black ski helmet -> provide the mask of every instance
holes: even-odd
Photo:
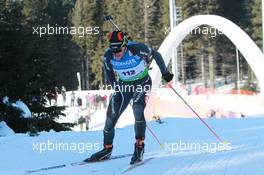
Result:
[[[111,50],[115,53],[121,50],[121,48],[125,46],[127,43],[127,39],[125,35],[127,35],[123,32],[121,31],[113,31],[108,34],[109,46]]]

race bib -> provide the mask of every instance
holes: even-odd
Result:
[[[141,79],[147,75],[148,73],[148,69],[147,69],[145,60],[144,60],[137,56],[131,55],[130,56],[127,52],[121,60],[112,60],[111,63],[112,65],[114,70],[122,81],[133,81]]]

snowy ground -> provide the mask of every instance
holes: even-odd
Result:
[[[148,122],[148,126],[157,136],[164,147],[160,146],[147,129],[145,160],[151,157],[155,157],[145,164],[125,173],[126,174],[149,175],[158,175],[162,174],[171,175],[198,175],[211,174],[215,175],[254,174],[263,174],[264,148],[264,127],[263,100],[254,100],[255,96],[248,96],[246,101],[244,96],[236,96],[236,98],[229,96],[216,96],[210,96],[210,102],[203,96],[192,96],[192,105],[197,102],[203,106],[210,105],[239,111],[243,110],[246,114],[250,114],[245,118],[238,118],[220,119],[214,118],[206,120],[209,124],[223,140],[227,141],[225,145],[217,142],[217,140],[197,118],[161,118],[165,121],[162,125],[155,122]],[[102,148],[102,129],[104,125],[106,108],[97,111],[92,116],[90,132],[42,132],[38,137],[31,137],[26,134],[15,134],[7,128],[4,123],[0,123],[0,175],[16,175],[27,174],[26,170],[34,170],[47,167],[71,163],[80,161],[88,157],[95,152]],[[45,171],[31,174],[42,175],[85,175],[90,174],[101,175],[122,174],[121,172],[129,166],[130,157],[98,163],[89,164],[81,166],[69,166],[62,168]],[[131,106],[122,115],[117,125],[116,135],[113,155],[129,154],[133,152],[134,137],[133,120]],[[66,111],[67,117],[61,121],[74,122],[82,115],[86,115],[85,99],[82,111],[76,107],[68,107]],[[76,97],[85,98],[86,92],[76,91]],[[67,100],[66,105],[70,105],[70,92],[67,92]],[[58,105],[62,105],[62,97],[59,95]],[[79,131],[81,126],[76,126],[73,131]],[[97,93],[104,95],[104,91],[94,91]],[[255,115],[251,115],[256,113],[261,115]]]
[[[197,118],[165,118],[165,123],[161,124],[154,122],[149,122],[148,125],[166,147],[162,148],[147,130],[145,160],[148,157],[155,157],[145,164],[124,174],[149,175],[202,175],[206,174],[219,175],[247,175],[251,174],[258,175],[262,175],[264,170],[263,164],[264,160],[264,118],[217,119],[206,119],[208,123],[222,139],[228,142],[225,146],[225,150],[201,123]],[[1,152],[0,161],[0,175],[19,175],[26,174],[25,171],[45,167],[57,165],[79,161],[84,159],[101,147],[102,135],[102,131],[90,131],[88,132],[43,132],[37,137],[31,137],[25,134],[18,134],[0,137],[0,148]],[[86,175],[90,174],[101,175],[106,175],[119,174],[128,166],[130,157],[121,159],[72,167],[61,168],[33,174],[40,175]],[[133,126],[128,126],[124,128],[117,129],[113,155],[117,155],[127,153],[132,153],[133,149],[134,137]],[[215,149],[217,144],[220,149]],[[60,146],[63,142],[64,147]]]

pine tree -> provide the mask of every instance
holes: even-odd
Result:
[[[104,6],[104,1],[91,1],[93,0],[85,1],[77,0],[74,9],[72,13],[72,21],[73,25],[77,28],[81,26],[88,27],[92,27],[93,33],[88,35],[87,34],[82,37],[78,36],[74,36],[74,41],[83,49],[82,54],[83,69],[89,71],[87,70],[91,70],[91,72],[87,72],[81,77],[86,77],[88,78],[85,80],[89,86],[84,88],[93,88],[91,89],[97,88],[102,80],[102,59],[98,60],[99,54],[101,54],[100,50],[102,49],[100,43],[104,34],[101,29],[103,22],[103,15],[102,17]],[[99,29],[99,32],[95,31]],[[88,68],[87,66],[88,63]]]
[[[250,25],[248,29],[249,34],[251,35],[253,39],[261,49],[262,47],[262,17],[261,4],[261,0],[255,0],[251,1],[246,1],[247,5],[248,4],[247,8],[250,21],[249,20]]]
[[[214,87],[214,82],[215,76],[223,76],[226,78],[230,75],[233,79],[236,74],[236,71],[233,66],[235,63],[235,48],[233,44],[223,35],[219,35],[213,38],[207,37],[210,35],[201,35],[193,34],[187,37],[184,41],[184,53],[187,57],[191,58],[193,56],[200,58],[200,61],[197,61],[198,65],[197,66],[197,72],[203,80],[206,86],[207,82],[206,78],[209,77],[211,87]],[[182,7],[183,15],[184,19],[195,15],[202,14],[214,14],[223,16],[231,20],[237,24],[243,27],[248,25],[246,13],[245,8],[245,0],[233,1],[201,1],[195,0],[193,1],[177,1],[178,5]],[[210,26],[200,26],[202,27],[208,27]],[[235,6],[230,4],[237,4]]]
[[[206,87],[208,83],[207,78],[209,77],[210,86],[214,88],[214,78],[215,74],[214,72],[215,66],[214,68],[214,63],[215,43],[215,38],[211,38],[210,34],[202,34],[201,30],[210,28],[210,26],[201,26],[197,29],[194,29],[189,36],[185,39],[184,46],[184,51],[186,56],[188,56],[188,59],[192,59],[193,57],[200,58],[201,61],[196,61],[201,64],[197,67],[202,67],[201,70],[201,76]],[[218,1],[216,0],[205,1],[199,0],[193,0],[191,1],[180,1],[177,5],[182,7],[183,17],[184,19],[188,18],[192,16],[203,14],[217,14],[218,12]]]
[[[52,70],[56,70],[52,76],[56,81],[56,86],[65,86],[69,90],[77,89],[76,88],[78,85],[76,74],[81,68],[81,64],[80,60],[81,58],[80,48],[72,41],[72,37],[68,32],[63,34],[57,34],[49,36],[49,42],[50,42],[48,50],[49,50],[49,57],[53,58],[54,63],[52,65]],[[52,1],[49,1],[48,7],[46,11],[48,16],[50,16],[49,21],[49,25],[60,28],[66,28],[66,27],[70,28],[72,25],[69,20],[68,15],[70,11],[73,7],[69,2],[64,4],[63,0],[56,0]]]
[[[236,46],[232,43],[231,43],[229,39],[223,35],[219,38],[217,49],[217,52],[219,56],[219,63],[221,63],[221,66],[219,66],[218,73],[219,74],[225,78],[225,81],[227,81],[227,76],[232,76],[232,78],[235,78],[236,82],[238,81],[237,72],[237,70],[234,65],[236,65],[236,60],[235,56],[236,52]],[[229,1],[220,1],[220,15],[230,20],[240,27],[244,30],[247,30],[247,26],[249,25],[249,17],[248,17],[246,8],[245,0],[231,0]],[[243,65],[244,63],[248,64],[244,61]],[[237,82],[236,84],[236,89],[237,87]]]
[[[152,47],[157,48],[159,47],[161,41],[160,39],[163,34],[162,35],[162,30],[160,30],[162,26],[161,23],[161,1],[159,0],[152,1],[148,0],[144,0],[143,3],[144,24],[144,37],[145,42],[150,44]]]
[[[64,107],[55,107],[57,106],[46,107],[47,99],[47,92],[55,87],[58,81],[53,76],[55,71],[52,67],[54,60],[50,54],[50,46],[53,45],[49,37],[45,36],[41,38],[32,34],[32,28],[38,26],[45,26],[49,22],[50,16],[47,15],[46,10],[48,6],[48,1],[39,1],[27,0],[23,1],[5,1],[10,3],[4,9],[3,18],[6,22],[4,27],[0,34],[1,38],[9,42],[0,42],[3,50],[1,53],[1,63],[4,68],[0,72],[1,77],[0,92],[1,101],[4,96],[8,96],[10,98],[10,102],[14,102],[20,99],[27,104],[32,113],[32,119],[26,119],[20,118],[20,113],[12,109],[5,105],[2,106],[3,110],[1,113],[2,118],[17,132],[37,131],[54,129],[56,131],[68,129],[73,125],[69,123],[63,124],[56,122],[57,117],[66,116],[63,113]]]

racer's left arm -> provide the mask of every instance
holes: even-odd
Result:
[[[155,60],[161,72],[162,76],[165,81],[170,82],[172,79],[174,75],[169,72],[161,55],[159,52],[151,48],[144,44],[139,44],[138,46],[139,48],[138,55],[146,60],[147,64],[150,64],[153,59]]]

